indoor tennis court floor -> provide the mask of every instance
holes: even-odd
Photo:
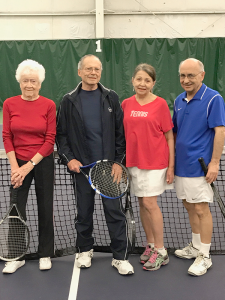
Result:
[[[70,300],[147,300],[151,299],[158,300],[188,300],[192,299],[205,300],[215,300],[224,299],[225,291],[225,256],[221,255],[215,255],[212,257],[213,265],[204,276],[196,277],[188,276],[187,269],[193,260],[185,260],[177,258],[173,255],[170,255],[170,263],[157,271],[144,271],[138,260],[138,256],[134,255],[130,256],[130,261],[133,265],[135,270],[135,274],[130,276],[121,276],[111,265],[111,255],[107,253],[94,253],[91,269],[79,269],[74,266],[74,256],[70,256],[53,259],[53,266],[51,270],[47,271],[39,271],[38,266],[38,261],[27,261],[25,265],[13,274],[0,274],[0,300]],[[2,271],[4,266],[4,262],[0,260],[0,267]]]

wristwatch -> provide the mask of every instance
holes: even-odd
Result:
[[[35,162],[34,163],[31,159],[30,161],[34,167],[36,165]]]

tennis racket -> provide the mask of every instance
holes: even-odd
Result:
[[[219,193],[213,182],[212,181],[211,185],[215,198],[224,217],[225,217],[225,206],[223,201],[220,195],[219,194]],[[208,168],[205,163],[204,159],[202,157],[198,159],[201,165],[202,169],[204,172],[205,176],[206,176],[208,169]]]
[[[129,183],[128,176],[128,172],[124,166],[120,163],[108,160],[100,160],[89,165],[80,167],[80,170],[85,177],[86,177],[89,182],[91,186],[97,193],[106,198],[112,199],[116,199],[122,197],[126,192],[128,188]],[[115,181],[114,176],[112,176],[112,168],[114,164],[119,165],[122,169],[121,178],[119,182]],[[88,175],[82,170],[85,168],[90,168]]]
[[[134,215],[132,207],[131,199],[130,194],[130,190],[129,187],[126,194],[125,211],[126,218],[127,224],[127,229],[129,241],[130,241],[131,249],[130,253],[133,253],[135,247],[136,233],[136,229]]]
[[[4,218],[0,222],[0,259],[7,261],[14,261],[19,259],[25,255],[29,246],[30,235],[29,234],[29,230],[19,211],[17,207],[17,189],[11,188],[11,194],[10,192],[11,200],[11,204],[9,209]]]

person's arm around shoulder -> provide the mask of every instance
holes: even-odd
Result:
[[[206,181],[209,183],[211,183],[216,180],[219,170],[219,164],[223,149],[224,145],[225,131],[225,127],[223,126],[219,126],[214,128],[215,132],[215,134],[213,146],[213,152],[211,160],[208,166],[208,171],[206,177]]]
[[[114,102],[115,112],[115,137],[116,141],[115,150],[116,148],[115,159],[116,161],[120,162],[124,159],[125,153],[125,147],[126,147],[124,130],[123,121],[123,111],[120,104],[118,95],[113,91],[111,91],[112,95],[112,98]]]
[[[72,151],[68,143],[68,134],[67,121],[68,115],[67,111],[68,107],[68,101],[67,95],[65,95],[60,104],[60,106],[57,113],[57,127],[56,140],[57,150],[62,162],[68,167],[70,171],[76,172],[79,173],[80,171],[80,166],[82,166],[81,162],[75,159]]]
[[[70,108],[68,105],[69,100],[67,95],[65,95],[62,100],[59,107],[57,114],[56,137],[56,144],[58,153],[61,160],[63,164],[67,165],[70,161],[75,159],[75,158],[71,149],[70,148],[68,141],[68,129],[69,131],[67,124],[68,124],[69,112],[68,112]]]
[[[169,149],[169,161],[167,173],[166,180],[167,183],[170,184],[173,182],[174,178],[174,157],[175,153],[174,148],[174,138],[172,129],[165,133],[165,138],[166,138]]]
[[[47,112],[47,126],[45,134],[45,139],[43,144],[38,151],[38,153],[43,157],[41,158],[48,156],[52,151],[54,147],[55,142],[56,130],[56,104],[51,100],[46,98],[47,104],[48,102],[46,110]],[[37,163],[40,162],[39,157],[36,158],[39,160]],[[36,160],[34,157],[32,159]]]
[[[169,159],[167,172],[166,181],[169,185],[170,184],[173,182],[174,178],[174,144],[173,127],[173,123],[171,117],[170,111],[167,103],[165,99],[161,98],[161,101],[162,105],[160,111],[160,118],[161,128],[164,133],[168,146],[169,150]]]

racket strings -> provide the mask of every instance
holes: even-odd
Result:
[[[122,172],[120,182],[114,181],[114,176],[111,175],[114,162],[110,162],[109,161],[105,162],[102,162],[97,164],[92,168],[90,176],[91,180],[92,183],[97,190],[102,194],[108,197],[119,197],[127,191],[128,177],[127,172],[122,167]]]
[[[1,223],[0,228],[0,257],[7,260],[12,260],[17,259],[21,257],[26,253],[28,245],[29,237],[29,235],[27,227],[19,218],[15,217],[8,217]]]

